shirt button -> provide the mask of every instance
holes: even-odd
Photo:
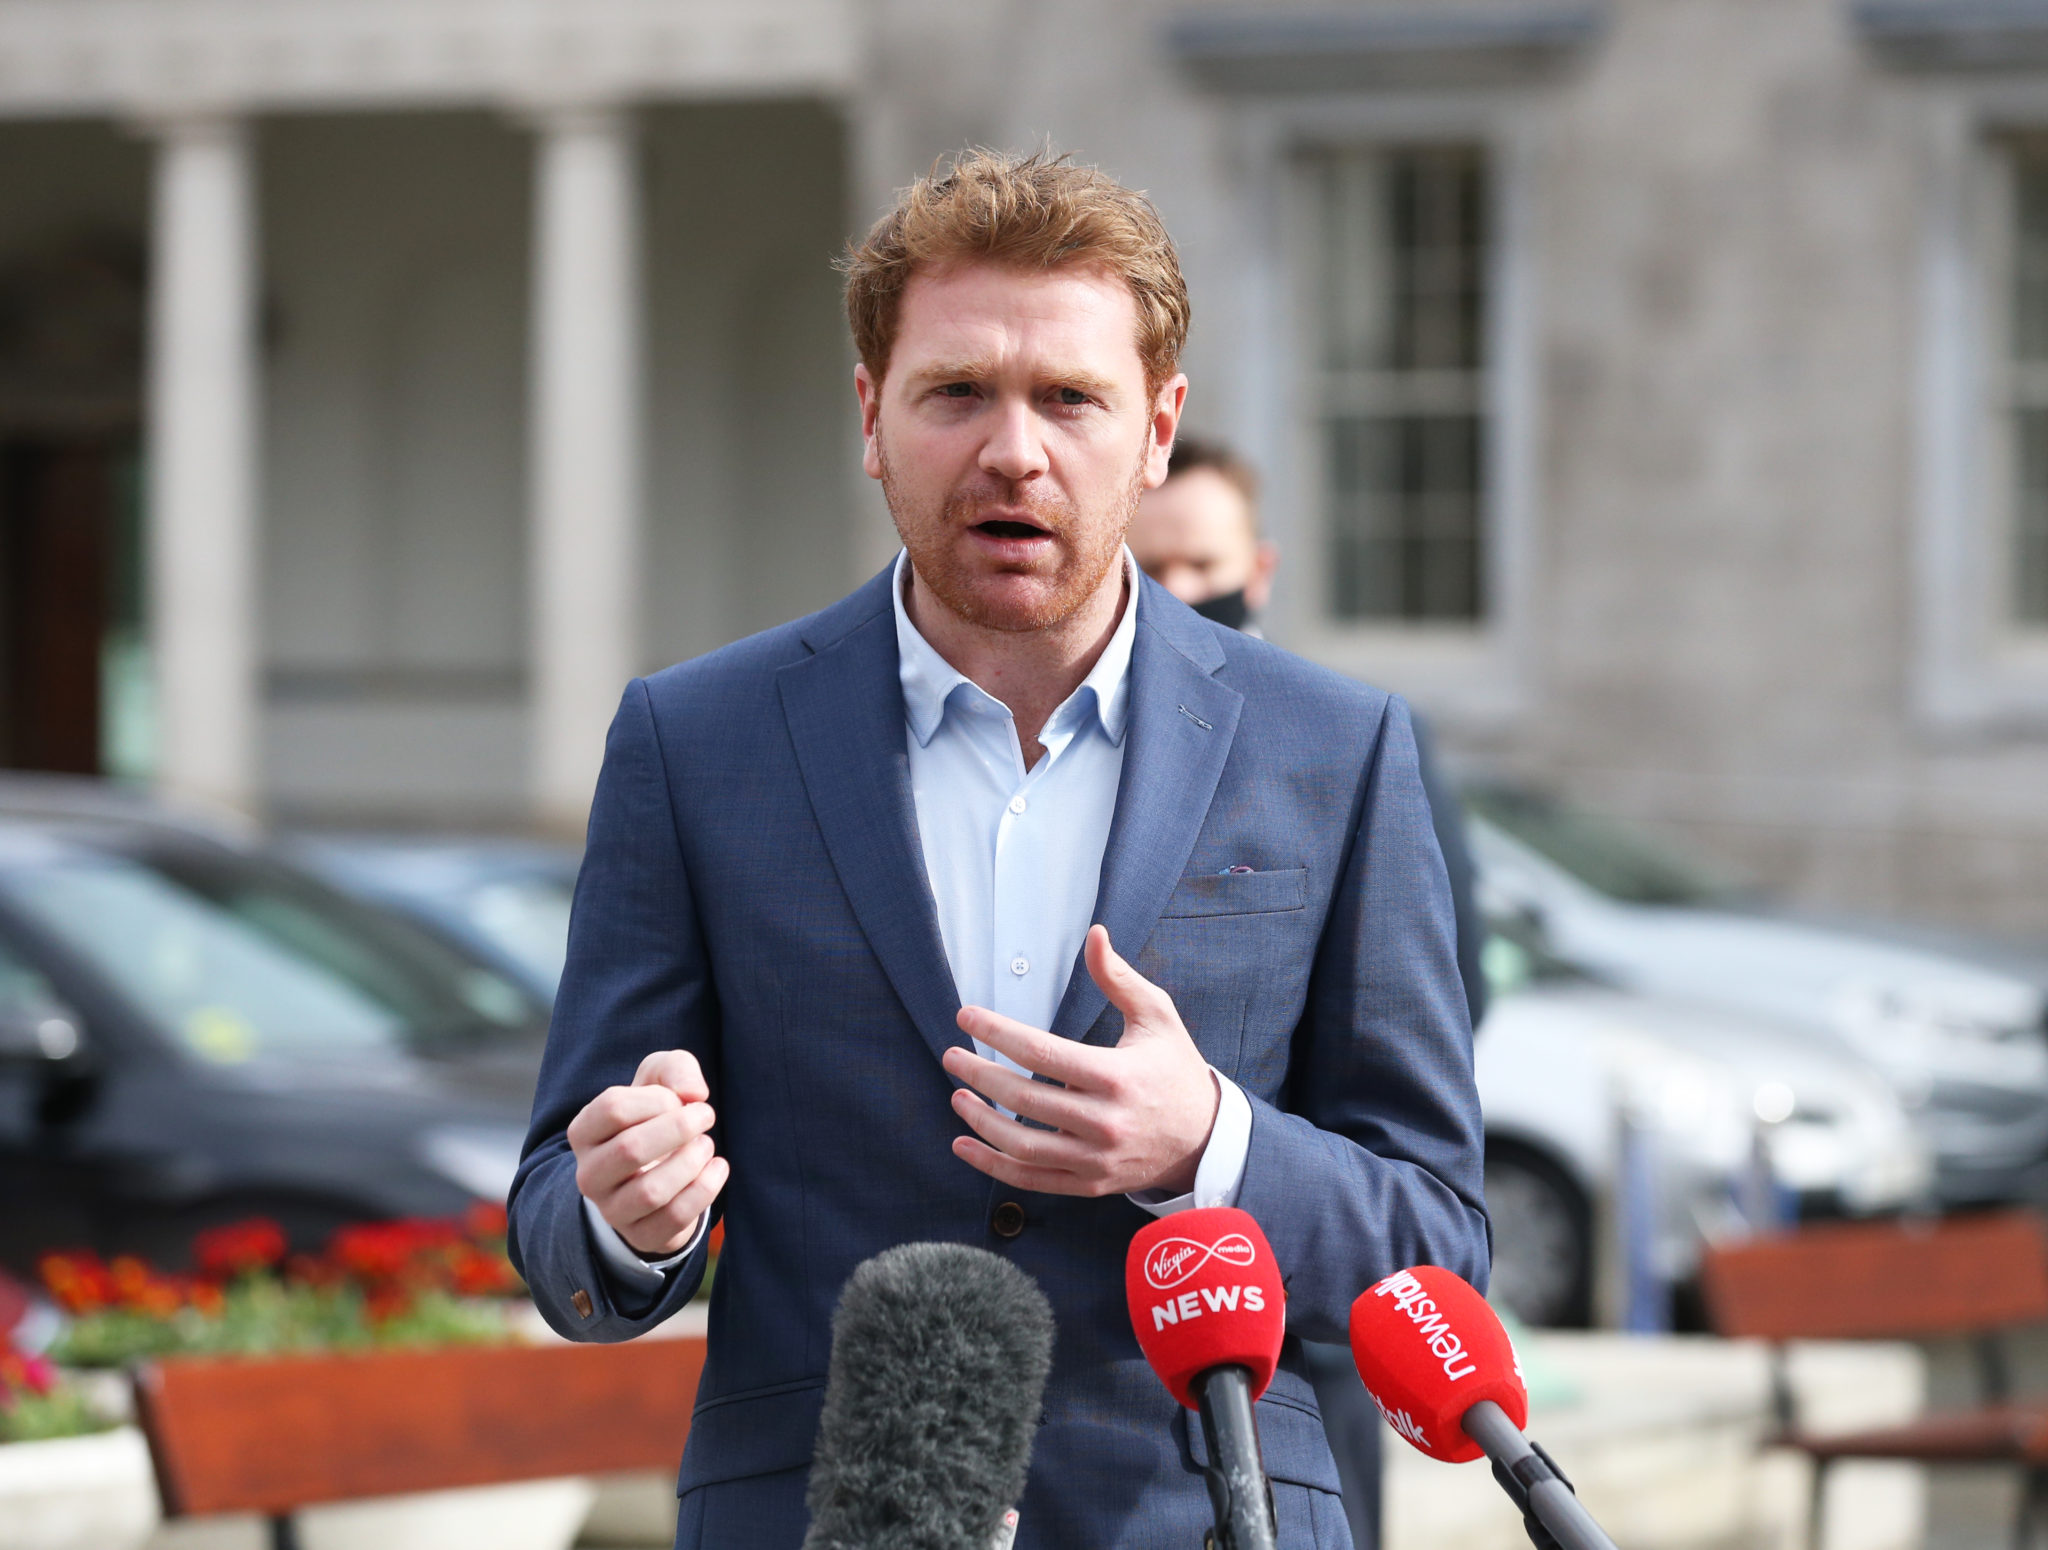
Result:
[[[1008,811],[1014,815],[1022,815],[1027,809],[1028,803],[1025,797],[1021,795],[1016,795],[1008,802]]]
[[[1021,1205],[1014,1201],[1005,1201],[998,1206],[993,1214],[991,1225],[996,1234],[1006,1239],[1014,1239],[1021,1233],[1025,1225],[1025,1212]]]
[[[1024,956],[1017,956],[1011,960],[1010,967],[1012,974],[1018,976],[1025,976],[1029,970],[1029,962]]]

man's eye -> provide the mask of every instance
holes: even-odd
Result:
[[[1088,394],[1080,390],[1071,388],[1060,388],[1058,392],[1059,402],[1064,406],[1081,406],[1089,402]]]
[[[954,398],[964,398],[972,395],[973,389],[972,383],[956,382],[944,385],[938,390],[942,395]]]

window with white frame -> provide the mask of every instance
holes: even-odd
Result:
[[[1310,400],[1318,418],[1328,615],[1339,624],[1483,623],[1487,590],[1488,365],[1491,198],[1487,149],[1467,141],[1334,147],[1304,153],[1314,264],[1309,325]]]
[[[1919,427],[1913,700],[1920,724],[1939,736],[2048,731],[2048,91],[2041,84],[1994,81],[1956,90],[1927,122],[1927,196],[1920,303]]]
[[[2002,576],[2003,612],[2011,626],[2029,632],[2048,629],[2048,134],[2004,136],[1995,146],[1993,211],[2000,238],[1993,251],[2004,260],[1990,308],[1994,334],[1991,436],[1996,452],[1991,487],[2002,495],[2001,556],[1993,574]]]

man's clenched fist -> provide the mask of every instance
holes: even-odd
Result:
[[[709,1132],[716,1120],[696,1057],[684,1050],[651,1053],[642,1063],[631,1085],[609,1087],[586,1105],[567,1128],[579,1191],[634,1250],[655,1259],[678,1252],[692,1240],[698,1223],[729,1177],[729,1164],[716,1154]]]

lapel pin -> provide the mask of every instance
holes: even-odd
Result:
[[[1179,704],[1176,708],[1179,713],[1204,731],[1213,730],[1213,725],[1191,711],[1183,704]]]

